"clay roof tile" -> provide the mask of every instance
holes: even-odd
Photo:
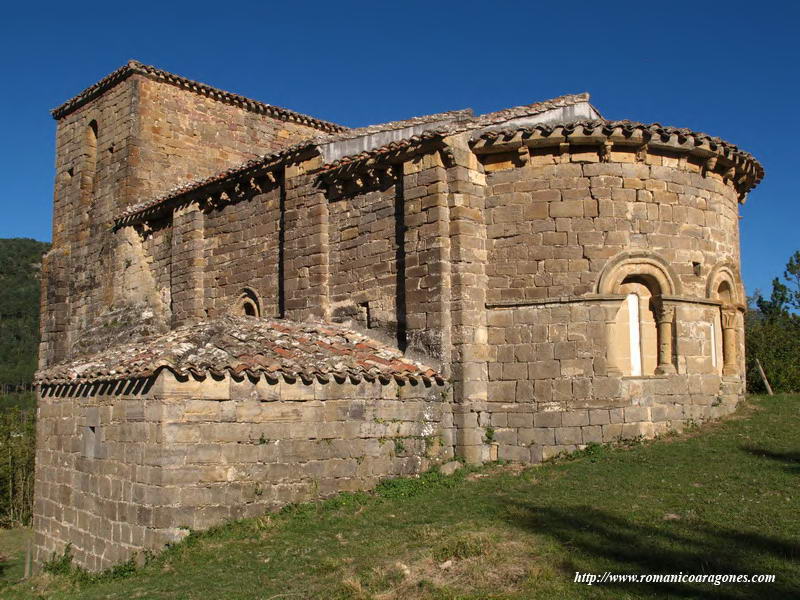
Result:
[[[166,368],[177,375],[191,374],[200,377],[210,374],[217,376],[227,372],[236,377],[247,375],[256,378],[263,375],[271,382],[278,374],[289,382],[299,378],[309,383],[314,378],[330,382],[330,377],[373,380],[377,378],[387,381],[392,377],[403,380],[413,377],[433,377],[439,385],[445,381],[435,370],[406,357],[397,349],[374,340],[343,326],[319,322],[300,323],[287,320],[226,316],[219,319],[182,327],[163,334],[113,347],[90,356],[83,357],[39,371],[35,379],[39,385],[75,384],[149,377]]]

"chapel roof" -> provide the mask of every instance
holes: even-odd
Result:
[[[373,156],[379,156],[432,139],[473,130],[481,131],[509,123],[523,124],[546,113],[581,105],[589,107],[581,115],[600,115],[589,103],[589,93],[581,93],[562,96],[544,101],[475,116],[469,108],[345,130],[333,133],[321,134],[274,152],[254,158],[205,178],[174,186],[162,194],[127,207],[115,219],[117,225],[123,225],[154,209],[202,188],[236,178],[269,166],[288,162],[297,155],[316,148],[322,154],[326,164],[325,169],[332,169]],[[324,152],[325,148],[338,146],[354,150],[341,156],[342,152]],[[369,141],[361,149],[353,146],[351,141],[361,139]],[[563,117],[563,113],[552,113]]]
[[[264,103],[168,72],[153,66],[144,64],[134,59],[124,65],[51,111],[54,118],[59,119],[95,98],[134,74],[142,75],[156,81],[164,82],[227,104],[234,105],[249,111],[267,115],[279,119],[309,126],[324,132],[336,132],[347,131],[346,127],[316,118],[284,108]]]
[[[166,369],[178,376],[204,376],[263,377],[274,382],[281,378],[288,382],[317,380],[324,382],[347,379],[354,381],[406,382],[443,383],[443,378],[437,371],[403,356],[401,351],[341,325],[314,321],[298,322],[289,320],[238,316],[225,316],[220,318],[181,327],[160,335],[146,337],[39,371],[35,376],[38,385],[81,384],[151,377]]]
[[[500,146],[510,140],[538,142],[546,142],[579,140],[594,136],[604,136],[616,142],[644,143],[653,148],[660,147],[674,152],[681,151],[707,158],[722,157],[734,165],[741,184],[748,191],[758,185],[764,176],[764,168],[753,155],[718,137],[689,129],[662,125],[658,123],[649,124],[627,120],[592,119],[575,121],[567,123],[538,123],[520,127],[504,127],[475,132],[471,140],[473,147],[485,152],[495,145]]]

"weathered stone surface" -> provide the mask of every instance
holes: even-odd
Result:
[[[759,163],[723,141],[655,125],[628,124],[623,144],[619,126],[606,123],[555,125],[556,117],[598,119],[584,94],[480,116],[461,111],[352,130],[245,99],[141,66],[106,80],[58,110],[53,248],[43,261],[40,415],[34,516],[37,561],[72,543],[78,563],[94,571],[182,537],[183,527],[202,528],[300,500],[374,486],[382,477],[413,474],[458,455],[469,463],[501,459],[537,462],[594,443],[658,434],[731,412],[743,394],[743,292],[739,270],[738,201],[763,175]],[[209,338],[199,322],[231,323],[257,318],[251,332],[223,325]],[[328,324],[367,335],[344,343]],[[260,327],[277,334],[252,336]],[[283,326],[297,335],[278,335]]]

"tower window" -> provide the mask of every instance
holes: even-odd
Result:
[[[88,125],[85,132],[84,147],[84,155],[83,166],[81,176],[81,195],[84,202],[88,202],[94,194],[97,160],[98,125],[96,121],[92,120]]]

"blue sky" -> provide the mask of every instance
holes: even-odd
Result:
[[[467,106],[479,113],[586,90],[604,116],[688,127],[722,137],[755,155],[765,167],[766,177],[741,210],[743,273],[748,294],[759,288],[768,293],[772,277],[780,274],[790,254],[800,246],[795,132],[790,129],[797,122],[800,7],[792,2],[537,2],[497,1],[293,2],[142,2],[9,3],[0,22],[1,112],[5,117],[0,155],[3,170],[1,236],[50,240],[55,124],[47,112],[131,58],[250,97],[354,127]]]

